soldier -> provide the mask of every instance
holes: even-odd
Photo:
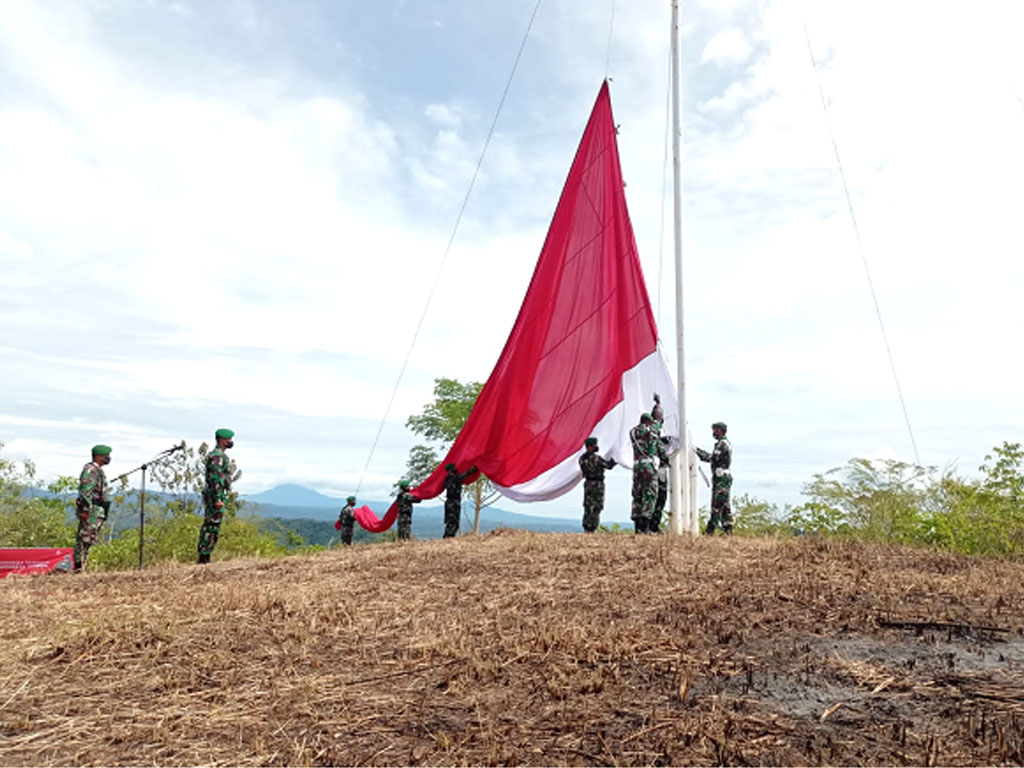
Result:
[[[341,533],[341,541],[343,545],[351,545],[355,520],[354,511],[356,500],[356,496],[349,496],[346,500],[346,504],[342,509],[339,515],[338,524],[338,528]]]
[[[107,480],[103,467],[110,463],[111,447],[100,444],[93,447],[91,461],[84,465],[80,477],[78,496],[76,502],[78,525],[73,556],[73,570],[78,573],[86,568],[89,549],[95,541],[99,531],[109,512],[110,504],[107,493]]]
[[[408,490],[409,486],[409,480],[401,480],[399,483],[399,490],[397,498],[398,510],[397,522],[398,524],[397,536],[399,540],[408,540],[411,536],[411,530],[413,507],[412,505],[421,501]]]
[[[669,478],[669,457],[667,451],[669,441],[668,437],[663,436],[658,438],[657,449],[658,466],[657,473],[657,495],[649,526],[649,533],[660,533],[661,521],[667,500]]]
[[[212,552],[216,546],[223,517],[223,508],[230,497],[232,481],[236,471],[234,463],[224,452],[233,447],[233,430],[222,428],[215,431],[216,447],[207,454],[205,461],[205,476],[206,486],[203,496],[205,511],[205,517],[199,533],[198,548],[199,555],[198,562],[202,564],[209,563]]]
[[[660,401],[660,397],[656,392],[653,396],[654,405],[651,412],[652,419],[658,425],[659,432],[664,422],[664,413]]]
[[[711,514],[705,532],[709,535],[713,534],[717,526],[721,526],[723,533],[731,534],[733,530],[733,521],[730,502],[730,492],[732,483],[731,466],[731,446],[726,437],[727,425],[722,422],[715,422],[711,427],[716,442],[711,453],[698,448],[694,449],[701,461],[710,462],[712,474],[712,491]]]
[[[448,463],[445,468],[447,473],[444,482],[446,493],[444,512],[445,527],[443,537],[447,538],[454,537],[458,534],[460,522],[463,485],[467,479],[478,471],[476,465],[472,466],[464,473],[458,473],[455,463]]]
[[[633,448],[633,457],[632,516],[637,534],[648,532],[652,514],[657,495],[657,471],[655,465],[655,458],[657,454],[657,431],[652,417],[648,412],[641,415],[639,424],[630,430],[630,437]]]
[[[594,533],[600,523],[600,515],[603,509],[605,492],[604,481],[604,474],[606,470],[613,468],[616,464],[615,460],[603,458],[599,452],[597,437],[588,437],[585,441],[585,451],[579,458],[579,465],[584,478],[584,492],[582,525],[585,533]]]

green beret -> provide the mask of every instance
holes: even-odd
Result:
[[[652,416],[648,413],[642,413],[640,417],[641,422],[642,421],[653,421],[653,420]]]
[[[215,434],[215,438],[232,439],[235,434],[233,430],[225,428],[220,429],[216,430]]]
[[[588,437],[585,441],[585,445],[588,447],[596,446],[598,443],[598,439],[595,437]]]
[[[108,445],[98,444],[92,447],[92,455],[109,455],[112,449]]]
[[[404,489],[408,487],[409,485],[409,481],[404,479],[399,481],[399,487]]]
[[[448,471],[455,471],[456,469],[456,464],[449,462],[449,463],[445,465],[445,469]]]
[[[719,428],[724,429],[722,430],[727,430],[727,425],[723,422],[718,422],[712,423],[712,429]]]
[[[348,496],[346,500],[348,502],[354,502],[356,501],[356,497],[354,496]]]

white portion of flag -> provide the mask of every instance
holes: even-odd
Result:
[[[679,414],[675,388],[660,344],[657,349],[622,375],[623,398],[591,429],[591,435],[598,438],[600,455],[613,459],[627,469],[632,469],[632,448],[629,436],[630,429],[638,423],[642,413],[650,413],[654,405],[653,394],[660,394],[664,418],[661,434],[671,438],[673,451],[679,446]],[[582,478],[579,466],[579,457],[585,448],[581,444],[580,450],[531,480],[508,488],[498,486],[502,494],[517,501],[528,502],[553,499],[570,491]]]

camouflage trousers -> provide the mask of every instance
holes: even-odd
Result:
[[[730,498],[732,479],[731,474],[727,473],[713,478],[712,489],[711,512],[705,532],[707,534],[713,534],[717,527],[721,527],[723,533],[731,534],[733,529],[733,518],[731,509]]]
[[[660,477],[657,482],[657,494],[655,502],[648,527],[650,532],[655,533],[660,532],[660,527],[667,500],[668,492],[668,480],[662,481]]]
[[[88,512],[78,514],[78,526],[73,554],[73,570],[81,570],[86,567],[89,550],[94,543],[105,520],[104,508],[97,506],[92,506]]]
[[[343,524],[340,530],[341,532],[341,542],[345,545],[351,545],[353,536],[353,524]]]
[[[657,471],[652,460],[638,460],[633,467],[632,504],[631,518],[636,522],[638,531],[647,531],[657,497]]]
[[[204,521],[199,531],[198,548],[199,555],[211,555],[216,546],[219,538],[219,532],[221,524],[223,520],[223,508],[219,509],[211,505],[205,507],[205,514]]]
[[[461,500],[451,499],[446,499],[444,509],[444,538],[456,537],[459,531],[461,511]]]
[[[399,512],[397,520],[397,538],[400,540],[407,540],[411,538],[412,512]]]
[[[583,514],[582,525],[585,532],[594,532],[600,524],[600,516],[604,506],[605,486],[603,479],[585,479],[584,484]]]

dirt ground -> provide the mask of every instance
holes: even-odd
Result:
[[[1024,563],[974,559],[941,553],[802,538],[787,541],[498,532],[477,538],[365,546],[304,557],[228,562],[117,573],[10,578],[0,581],[0,765],[413,765],[518,764],[529,765],[761,765],[1024,765]]]

